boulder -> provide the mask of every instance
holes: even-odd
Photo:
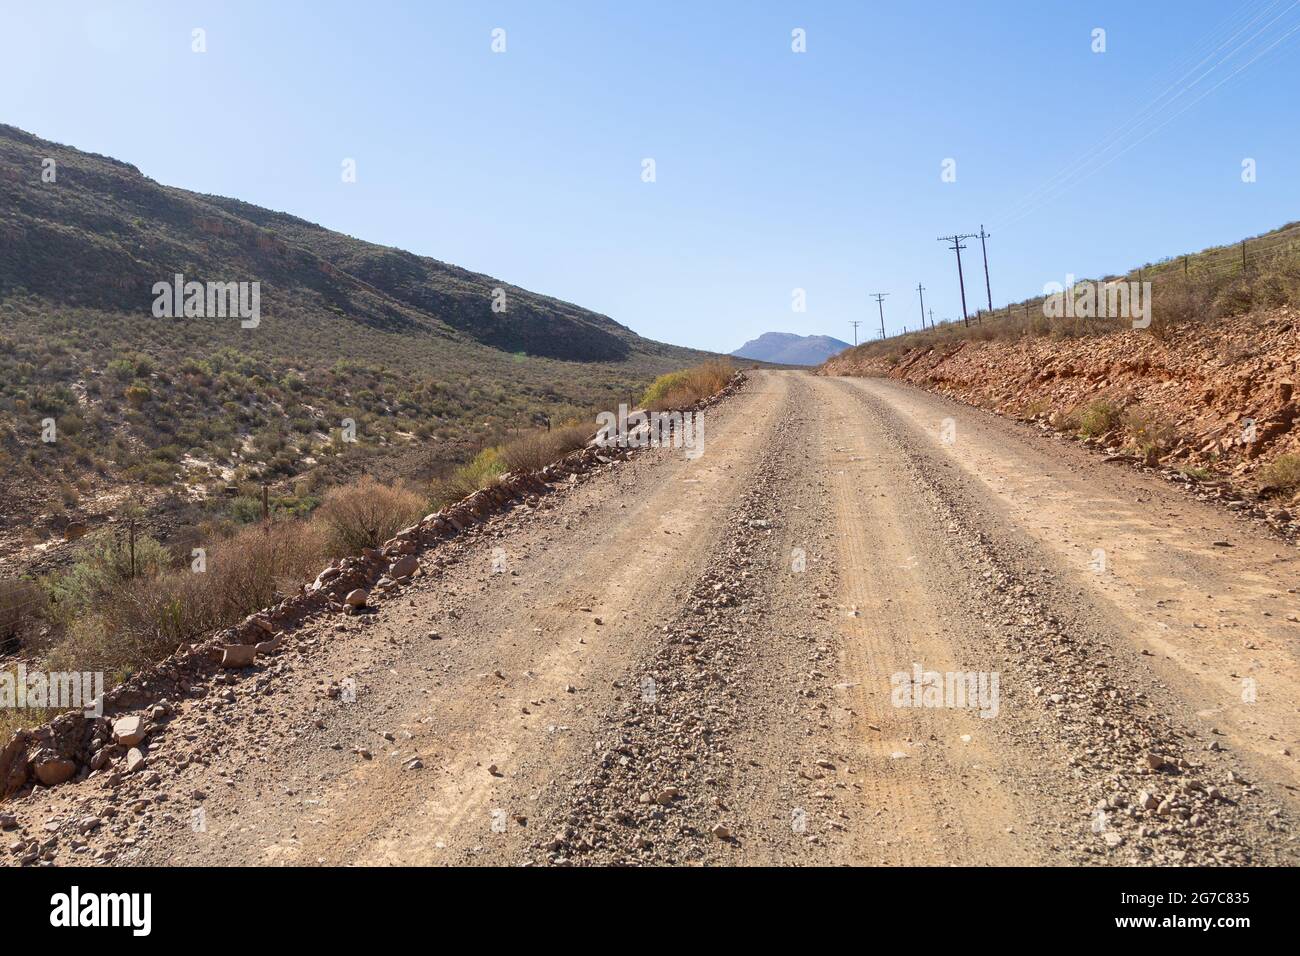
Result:
[[[143,769],[147,764],[146,758],[142,751],[138,748],[133,747],[128,751],[126,759],[126,772],[133,773]]]
[[[145,736],[145,728],[143,719],[136,715],[128,715],[119,718],[113,722],[113,732],[115,740],[124,747],[132,747],[141,742]]]
[[[351,607],[357,608],[365,606],[369,595],[365,589],[357,588],[348,593],[344,600],[347,605]]]
[[[419,567],[419,562],[417,558],[412,555],[405,555],[393,563],[389,569],[389,573],[392,578],[397,579],[411,576]]]
[[[75,775],[77,769],[75,762],[48,750],[40,750],[34,756],[32,762],[37,778],[41,784],[50,787],[65,783]]]

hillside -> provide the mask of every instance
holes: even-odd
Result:
[[[1250,240],[1143,265],[1122,276],[1105,277],[1100,283],[1150,282],[1148,326],[1129,318],[1048,315],[1042,296],[973,317],[969,326],[958,323],[856,346],[824,363],[820,375],[888,376],[1014,417],[1031,420],[1098,446],[1130,453],[1147,464],[1172,469],[1191,481],[1226,478],[1274,503],[1300,504],[1300,434],[1295,383],[1300,372],[1300,225],[1294,223]],[[1281,524],[1290,524],[1290,510],[1279,510]]]
[[[426,257],[348,237],[286,214],[156,183],[127,163],[45,141],[13,127],[0,126],[0,458],[7,501],[0,533],[0,559],[6,551],[6,529],[36,543],[88,509],[102,510],[126,494],[204,499],[227,487],[268,481],[293,500],[301,496],[284,482],[308,474],[316,488],[357,469],[422,478],[439,472],[510,430],[589,415],[638,393],[657,375],[692,364],[704,354],[641,338],[609,317]],[[236,318],[155,318],[155,285],[180,273],[188,282],[259,282],[261,312],[254,328]],[[55,421],[57,441],[42,441],[43,422]],[[493,311],[495,291],[504,290],[505,311]]]
[[[821,335],[802,336],[790,333],[768,332],[748,342],[730,354],[736,357],[787,365],[818,365],[845,349],[850,348],[849,344],[829,336]]]

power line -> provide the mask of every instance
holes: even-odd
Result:
[[[1068,188],[1106,168],[1213,93],[1300,30],[1300,24],[1297,24],[1201,94],[1183,105],[1157,125],[1150,125],[1161,116],[1159,112],[1151,116],[1137,129],[1146,129],[1145,134],[1129,143],[1113,155],[1103,161],[1103,156],[1122,143],[1123,136],[1089,160],[1087,165],[1068,176],[1060,177],[1047,192],[1017,211],[1005,213],[998,220],[1003,226],[1017,222]],[[1297,5],[1294,1],[1289,7],[1246,40],[1221,58],[1182,90],[1160,109],[1165,112],[1178,104],[1178,99],[1263,34],[1279,19]]]
[[[1260,36],[1274,23],[1298,4],[1293,2],[1249,38],[1222,56],[1220,52],[1253,26],[1261,17],[1268,16],[1276,6],[1276,2],[1262,9],[1233,31],[1231,35],[1134,116],[1102,138],[1053,177],[1043,182],[995,218],[995,225],[1002,225],[1019,220],[1032,209],[1036,208],[1071,181],[1081,177],[1086,178],[1110,163],[1109,159],[1091,170],[1087,168],[1121,143],[1131,133],[1148,127],[1190,90]],[[1218,60],[1188,84],[1183,83],[1209,61]],[[1169,102],[1160,102],[1176,90]],[[1179,115],[1201,98],[1173,115]]]

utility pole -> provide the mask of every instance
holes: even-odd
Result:
[[[963,320],[965,327],[969,326],[964,289],[964,279],[961,262],[960,251],[967,247],[961,243],[963,239],[975,238],[974,234],[955,234],[947,237],[939,237],[937,241],[952,242],[952,249],[956,252],[963,311]]]
[[[933,311],[931,308],[928,312],[930,324],[930,328],[933,329],[935,328],[933,313]]]
[[[986,289],[988,310],[992,313],[991,292],[991,288],[989,282],[989,276],[987,254],[985,239],[992,237],[986,233],[981,223],[979,237],[981,241],[986,282]]]
[[[919,282],[917,289],[920,297],[921,319],[921,327],[923,331],[925,328],[925,310],[923,294],[923,286]]]
[[[883,315],[883,298],[887,296],[890,293],[875,293],[873,295],[878,304],[881,326],[881,335],[882,341],[886,336]]]
[[[858,344],[857,333],[858,328],[861,323],[856,320],[851,320],[850,323],[853,327],[854,331],[854,343],[855,347]]]

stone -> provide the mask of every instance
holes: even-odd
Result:
[[[33,762],[36,775],[41,784],[52,787],[67,782],[76,774],[76,765],[74,761],[60,756],[49,751],[39,752]],[[42,752],[48,756],[41,756]]]
[[[144,769],[147,764],[146,758],[142,751],[137,747],[133,747],[128,751],[126,759],[126,772],[131,773]]]
[[[223,645],[221,665],[224,668],[244,668],[253,664],[256,656],[256,646],[248,644]]]
[[[711,833],[717,838],[724,841],[732,838],[732,832],[725,824],[718,823],[711,829]]]
[[[388,573],[394,579],[398,579],[411,576],[419,567],[419,560],[412,555],[406,555],[393,562]]]
[[[137,715],[128,715],[119,718],[113,722],[113,731],[114,737],[118,744],[127,747],[133,747],[140,743],[145,737],[144,719]]]
[[[357,608],[364,607],[368,599],[369,595],[365,589],[358,588],[349,592],[344,599],[345,604],[350,607]]]

